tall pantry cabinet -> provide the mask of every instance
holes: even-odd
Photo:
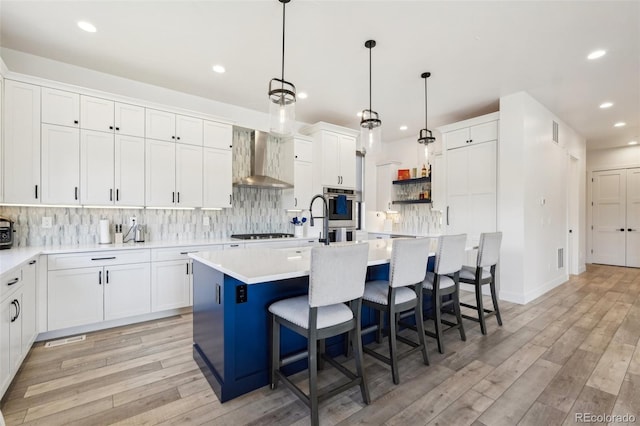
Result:
[[[493,113],[438,128],[443,136],[446,170],[444,215],[443,219],[447,234],[467,233],[469,244],[477,244],[480,233],[496,231],[497,227],[497,163],[498,125],[499,113]]]

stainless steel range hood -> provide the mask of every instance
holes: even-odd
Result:
[[[244,177],[232,184],[238,187],[249,187],[275,189],[286,189],[293,188],[293,185],[288,183],[266,175],[266,168],[268,144],[268,133],[260,131],[253,131],[251,135],[251,165],[250,176]]]

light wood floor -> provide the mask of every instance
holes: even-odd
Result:
[[[445,355],[437,354],[434,340],[429,340],[431,366],[423,366],[418,353],[403,360],[400,367],[401,385],[393,386],[388,367],[365,355],[366,368],[373,403],[367,407],[362,404],[358,387],[335,397],[321,405],[320,421],[324,424],[455,425],[546,425],[575,423],[575,413],[635,415],[640,422],[640,270],[602,266],[589,266],[588,271],[524,307],[502,302],[504,326],[498,327],[493,317],[488,320],[488,336],[482,336],[477,323],[466,321],[467,341],[463,343],[456,332],[447,334]],[[192,359],[191,344],[191,315],[177,317],[89,334],[84,342],[46,350],[41,343],[34,346],[3,402],[2,408],[7,424],[82,425],[120,424],[303,425],[309,422],[306,406],[282,385],[273,392],[266,387],[223,404],[219,403]],[[320,376],[320,386],[326,386],[342,378],[329,366]],[[302,372],[296,377],[304,386],[305,378]]]

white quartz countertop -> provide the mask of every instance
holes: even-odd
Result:
[[[203,252],[188,254],[193,259],[247,284],[253,284],[299,277],[310,275],[310,254],[312,247],[294,247],[292,248],[247,248],[239,250]],[[393,240],[389,239],[383,240],[376,239],[364,241],[337,243],[331,245],[346,244],[358,244],[369,243],[369,249],[368,266],[379,265],[390,262]]]
[[[8,249],[0,250],[0,275],[24,263],[37,256],[55,254],[118,250],[128,250],[181,247],[215,245],[220,245],[232,243],[237,244],[245,244],[249,246],[254,243],[294,241],[306,241],[315,239],[313,238],[290,238],[280,238],[256,240],[223,239],[213,240],[212,239],[202,240],[157,241],[138,243],[110,244],[88,244],[76,245],[42,246],[14,247]]]

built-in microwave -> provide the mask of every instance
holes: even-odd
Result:
[[[338,188],[328,188],[324,187],[324,195],[328,202],[329,216],[328,220],[330,229],[344,228],[353,229],[357,229],[357,221],[358,209],[355,190]]]

